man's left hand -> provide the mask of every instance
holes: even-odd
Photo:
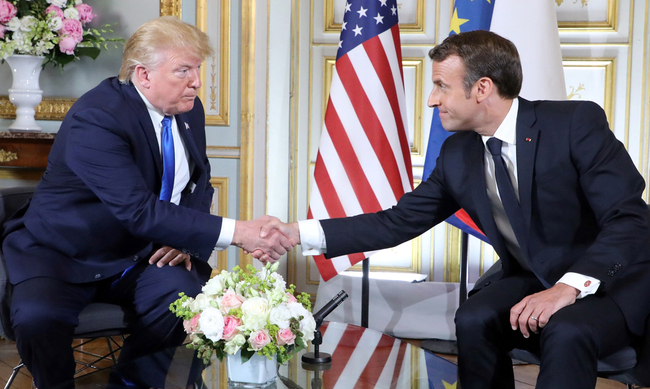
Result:
[[[187,270],[191,270],[191,260],[189,255],[173,248],[168,246],[164,246],[159,249],[150,257],[149,262],[150,265],[156,264],[160,268],[167,264],[170,266],[174,266],[178,265],[182,263]]]
[[[551,316],[564,307],[573,304],[580,292],[575,288],[563,283],[559,283],[548,289],[528,296],[512,307],[510,314],[510,323],[514,331],[519,329],[524,337],[528,338],[531,332],[536,333],[547,324]]]

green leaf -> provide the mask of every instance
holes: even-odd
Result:
[[[98,57],[101,51],[99,48],[95,47],[77,47],[79,48],[75,49],[75,54],[80,57],[83,56],[89,57],[93,59],[94,60]]]
[[[242,348],[241,351],[241,357],[242,363],[244,363],[248,361],[255,353],[255,351]]]

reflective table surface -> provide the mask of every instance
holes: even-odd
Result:
[[[323,341],[319,348],[321,353],[330,353],[333,362],[326,364],[307,364],[302,362],[302,354],[314,351],[312,346],[296,355],[288,364],[279,366],[277,381],[268,388],[287,389],[324,389],[379,388],[393,389],[406,388],[418,389],[422,388],[445,389],[456,388],[456,365],[430,352],[377,331],[349,324],[326,322],[321,327]],[[113,371],[90,374],[75,380],[76,389],[129,388],[123,382],[139,382],[138,387],[193,388],[207,388],[222,389],[229,388],[226,374],[226,363],[213,358],[212,363],[206,367],[196,358],[191,350],[183,346],[167,351],[161,357],[150,360],[116,365]],[[120,382],[120,376],[129,378]],[[172,364],[163,362],[170,359]]]

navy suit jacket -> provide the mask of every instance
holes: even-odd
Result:
[[[518,178],[520,201],[528,231],[528,240],[520,243],[534,273],[548,288],[567,272],[574,272],[597,278],[602,282],[598,292],[610,295],[622,310],[632,332],[641,334],[650,309],[650,219],[647,207],[642,198],[645,183],[623,146],[609,129],[604,112],[595,103],[564,101],[529,101],[520,98],[516,129]],[[521,268],[508,251],[494,221],[486,188],[484,161],[484,145],[479,135],[472,131],[462,131],[450,136],[443,145],[435,168],[430,177],[412,192],[404,195],[394,208],[374,214],[362,215],[347,219],[321,220],[325,232],[328,257],[394,246],[422,234],[463,207],[487,237],[502,260],[503,268],[474,289],[480,289],[493,280],[512,274]]]
[[[30,278],[42,276],[53,277],[69,282],[80,283],[99,280],[120,273],[162,245],[168,245],[191,255],[199,265],[206,262],[214,248],[221,229],[221,218],[209,214],[213,191],[210,182],[210,167],[206,152],[203,106],[197,97],[192,111],[175,116],[180,133],[190,157],[191,179],[182,194],[180,205],[158,200],[161,185],[162,161],[153,125],[145,104],[132,84],[122,84],[115,78],[108,78],[77,100],[63,121],[49,156],[47,168],[29,205],[5,225],[4,254],[11,282],[15,284]]]

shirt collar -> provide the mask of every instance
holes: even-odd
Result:
[[[516,145],[516,126],[518,113],[518,109],[519,103],[518,98],[512,99],[512,104],[506,116],[502,122],[497,129],[493,136],[482,136],[483,143],[486,144],[487,140],[493,137],[498,139],[507,144]]]
[[[138,87],[134,85],[136,90],[142,99],[146,106],[149,114],[154,124],[158,124],[158,127],[154,128],[160,128],[160,124],[165,116],[162,111],[157,109],[153,106],[139,89]]]

